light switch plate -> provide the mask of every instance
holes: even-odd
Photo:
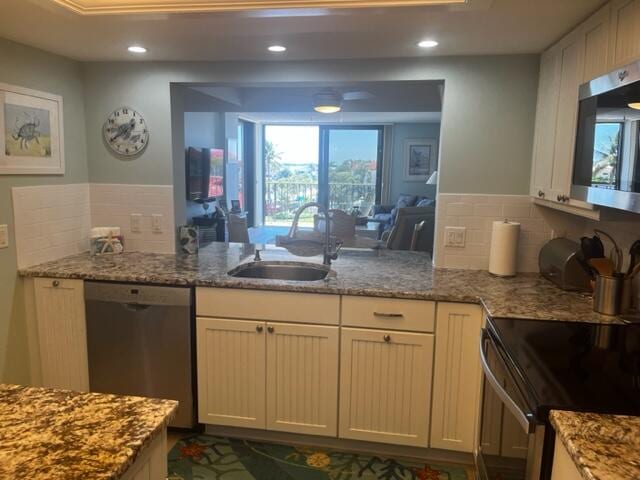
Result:
[[[161,214],[152,214],[152,232],[157,233],[162,233],[163,231],[163,215]]]
[[[447,226],[445,229],[445,247],[464,247],[466,242],[466,227],[454,227]]]
[[[0,248],[8,248],[9,244],[9,240],[8,225],[6,224],[2,224],[4,225],[0,225]]]
[[[131,214],[130,217],[130,229],[132,233],[141,233],[142,231],[142,214]]]

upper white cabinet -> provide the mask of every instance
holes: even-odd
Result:
[[[608,70],[636,61],[640,55],[640,0],[612,0],[610,4],[609,66]]]
[[[34,278],[32,288],[26,290],[33,293],[33,298],[27,298],[27,303],[32,302],[35,306],[32,313],[37,333],[41,380],[44,387],[66,389],[78,391],[89,391],[89,385],[84,298],[84,284],[82,280]]]
[[[597,219],[599,215],[592,205],[570,198],[573,170],[580,85],[608,72],[617,67],[640,59],[640,0],[613,0],[544,53],[541,58],[530,192],[536,201],[548,206]]]
[[[479,347],[482,324],[482,308],[478,305],[447,303],[439,303],[437,308],[436,343],[433,388],[433,403],[430,447],[473,453],[478,422],[482,376],[479,354]]]

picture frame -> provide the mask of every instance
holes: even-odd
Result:
[[[433,172],[437,170],[438,164],[438,139],[426,138],[424,139],[407,139],[405,142],[403,172],[403,180],[410,182],[426,182]]]
[[[63,116],[63,101],[62,96],[18,86],[0,83],[0,175],[63,175],[65,171]]]

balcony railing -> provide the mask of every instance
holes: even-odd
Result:
[[[290,224],[297,210],[301,205],[318,200],[318,183],[307,183],[297,182],[265,181],[265,224]],[[353,206],[358,206],[363,215],[366,215],[375,201],[376,184],[346,183],[329,183],[329,205],[331,209],[339,209],[349,212]],[[312,223],[313,211],[306,211],[301,219],[301,223]]]

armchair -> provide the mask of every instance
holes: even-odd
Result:
[[[409,210],[404,214],[414,215],[422,213],[427,215],[432,207],[435,205],[435,201],[426,197],[405,194],[401,194],[394,205],[374,205],[371,210],[370,215],[370,221],[378,222],[378,238],[382,240],[384,232],[390,232],[395,223],[400,211],[406,209],[415,209]]]
[[[432,256],[433,252],[435,219],[435,206],[428,206],[426,207],[410,207],[398,209],[397,217],[393,226],[389,232],[385,232],[383,239],[386,240],[386,244],[387,248],[395,250],[412,250],[429,252]]]

